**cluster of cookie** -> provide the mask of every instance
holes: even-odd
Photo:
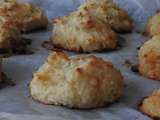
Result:
[[[7,49],[13,52],[20,52],[24,50],[25,48],[24,41],[22,40],[21,33],[32,32],[30,31],[36,30],[42,28],[46,28],[48,24],[48,22],[47,18],[44,14],[42,10],[38,7],[29,3],[18,3],[17,1],[13,0],[2,0],[0,6],[0,44],[0,48]],[[18,51],[15,50],[20,50]]]
[[[145,27],[145,34],[151,37],[151,39],[144,43],[144,44],[141,48],[139,52],[139,70],[141,74],[155,80],[160,80],[160,12],[158,11],[155,15],[149,18]]]
[[[155,15],[149,18],[145,26],[145,35],[146,35],[152,38],[151,39],[144,43],[144,45],[140,48],[139,53],[139,72],[143,75],[151,79],[160,81],[160,11],[157,11]],[[144,113],[154,118],[160,119],[160,91],[158,90],[154,92],[153,91],[152,95],[144,99],[144,100],[140,106],[140,110]]]
[[[106,104],[112,103],[120,98],[123,90],[124,84],[123,78],[120,72],[109,62],[94,56],[85,56],[83,55],[74,57],[70,57],[63,52],[52,52],[44,63],[34,75],[29,87],[32,98],[43,103],[48,104],[61,105],[73,108],[86,109],[104,106]],[[111,0],[86,0],[86,2],[80,6],[77,10],[71,13],[67,16],[57,18],[53,20],[54,30],[50,42],[55,47],[78,52],[89,52],[109,50],[113,50],[117,48],[118,42],[118,34],[121,33],[131,32],[133,28],[133,22],[129,17],[127,12],[119,7]],[[47,27],[48,21],[42,10],[38,7],[29,3],[20,3],[14,0],[5,0],[0,2],[0,53],[19,53],[26,49],[26,42],[22,40],[21,33],[31,32],[31,31]],[[147,41],[141,48],[139,52],[139,72],[144,75],[152,79],[160,80],[160,32],[159,28],[160,24],[160,12],[157,12],[155,16],[151,17],[146,24],[146,31],[147,35],[152,36],[151,40]],[[140,110],[144,113],[152,117],[160,118],[160,92],[156,91],[151,96],[144,99],[140,106]],[[1,73],[0,78],[3,78]]]
[[[27,40],[22,39],[22,34],[20,33],[32,32],[30,31],[36,30],[42,28],[47,28],[48,22],[47,18],[44,14],[42,10],[38,7],[29,3],[20,3],[15,0],[1,0],[0,3],[0,50],[1,58],[4,56],[15,53],[22,53],[26,50],[28,42]]]
[[[30,84],[30,93],[32,97],[36,100],[46,104],[62,105],[73,108],[86,109],[91,108],[100,107],[113,102],[119,99],[122,93],[123,88],[124,84],[123,78],[120,72],[109,62],[97,57],[93,56],[83,56],[69,57],[62,52],[55,52],[50,54],[46,61],[33,76],[33,78]],[[57,18],[53,20],[54,27],[52,36],[50,41],[52,45],[65,49],[77,52],[89,52],[109,50],[115,49],[117,46],[118,37],[117,33],[123,33],[132,31],[133,27],[133,23],[125,10],[123,10],[110,0],[87,0],[84,4],[80,5],[78,9],[67,16]]]

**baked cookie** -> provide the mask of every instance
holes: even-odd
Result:
[[[103,22],[96,19],[88,13],[89,12],[84,9],[82,9],[72,13],[68,16],[58,18],[54,19],[54,26],[53,33],[51,39],[51,43],[55,45],[54,46],[62,48],[73,51],[80,52],[90,52],[97,51],[112,50],[117,48],[117,36],[115,32],[110,29],[110,27],[106,27],[104,23]]]
[[[149,78],[157,80],[160,80],[160,66],[159,68],[160,64],[160,35],[156,35],[158,36],[155,36],[150,40],[145,43],[144,44],[140,49],[139,52],[139,72],[143,75],[148,77]]]
[[[15,22],[16,22],[16,24],[22,32],[31,32],[31,31],[47,27],[48,23],[47,17],[45,16],[43,12],[40,8],[36,6],[31,4],[32,3],[20,3],[15,0],[3,0],[1,4],[0,5],[0,17],[5,17],[6,19],[10,19]]]
[[[156,15],[154,15],[148,19],[148,20],[145,26],[145,35],[153,36],[156,35],[160,33],[160,11],[158,11],[154,14]]]
[[[156,119],[157,120],[159,120],[160,118],[160,90],[156,90],[158,91],[153,92],[150,96],[144,99],[141,104],[139,110],[140,108],[140,111],[149,116]]]
[[[62,52],[54,52],[49,55],[49,56],[46,61],[33,76],[33,78],[31,82],[29,87],[31,96],[36,100],[41,102],[45,104],[49,104],[60,105],[66,106],[72,108],[86,109],[104,106],[106,104],[112,103],[120,98],[123,88],[123,78],[120,72],[114,68],[112,64],[109,62],[103,60],[94,56],[85,56],[69,57],[65,54]]]
[[[2,21],[0,21],[0,51],[1,55],[4,51],[4,53],[11,53],[14,48],[16,49],[18,47],[22,47],[18,45],[21,43],[21,35],[19,30],[13,23],[9,21],[5,21],[5,19]],[[2,20],[2,17],[1,18]]]
[[[6,18],[0,17],[0,54],[4,56],[7,56],[13,54],[28,54],[29,52],[28,48],[27,48],[28,46],[31,42],[31,40],[26,39],[22,38],[22,36],[19,29],[17,27],[14,22],[14,21],[7,19],[8,20],[4,19]]]
[[[108,25],[115,31],[119,33],[122,33],[131,32],[133,28],[133,22],[126,11],[117,6],[112,0],[89,0],[87,1],[78,8],[79,9],[84,9],[90,13],[91,15],[99,19],[100,20],[101,20]]]

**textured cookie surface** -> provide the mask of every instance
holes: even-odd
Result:
[[[82,5],[81,5],[79,9],[86,9],[92,16],[96,17],[101,20],[105,23],[109,25],[114,31],[122,33],[127,32],[131,32],[133,28],[133,22],[130,18],[127,12],[127,11],[124,10],[119,7],[114,3],[113,2],[112,0],[88,0],[87,2]]]
[[[149,116],[153,118],[157,118],[155,119],[158,120],[160,119],[160,90],[158,90],[154,92],[153,91],[152,95],[151,95],[143,100],[143,101],[140,107],[140,111]]]
[[[94,56],[87,56],[69,57],[65,54],[61,52],[53,52],[55,53],[51,53],[45,62],[34,75],[32,80],[30,84],[30,93],[32,97],[36,100],[46,104],[62,105],[67,106],[73,108],[84,108],[82,109],[93,108],[103,106],[106,104],[111,103],[119,99],[122,93],[123,85],[123,78],[120,72],[114,68],[112,64]]]
[[[2,0],[2,3],[0,5],[0,17],[6,17],[4,18],[9,19],[17,23],[17,25],[22,32],[29,32],[33,30],[36,30],[42,28],[46,28],[48,23],[48,21],[42,10],[38,7],[29,3],[19,3],[15,0]]]
[[[156,35],[160,33],[160,11],[158,11],[154,14],[156,15],[154,15],[148,19],[148,20],[145,27],[145,33],[150,36]]]
[[[11,49],[15,47],[20,47],[19,45],[21,41],[21,35],[19,30],[15,25],[15,24],[10,21],[6,21],[5,18],[1,17],[0,18],[0,48],[1,50],[4,49]],[[3,53],[2,51],[0,52]]]
[[[141,48],[139,52],[139,72],[143,75],[148,77],[152,79],[159,80],[160,80],[160,66],[159,68],[160,64],[160,35],[156,36],[155,36],[150,40],[145,43],[144,44]]]
[[[55,19],[54,21],[54,25],[53,34],[51,40],[52,43],[57,47],[63,48],[69,50],[80,52],[90,52],[97,51],[112,50],[116,48],[117,46],[117,36],[115,32],[110,29],[110,27],[108,27],[101,21],[96,19],[88,13],[88,11],[84,8],[81,9],[72,13],[68,16],[63,17]]]

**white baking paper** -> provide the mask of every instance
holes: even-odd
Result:
[[[46,58],[49,52],[41,47],[42,42],[48,40],[51,34],[51,27],[49,27],[47,31],[42,31],[24,35],[26,38],[30,38],[34,41],[30,48],[36,53],[32,55],[25,55],[13,56],[5,59],[3,64],[3,68],[6,74],[16,82],[16,86],[12,87],[7,87],[0,90],[0,120],[57,120],[121,120],[149,120],[151,119],[142,114],[137,110],[137,106],[142,99],[150,94],[154,90],[160,88],[160,82],[156,81],[150,80],[136,73],[131,72],[131,70],[123,64],[125,60],[129,60],[136,64],[137,60],[137,47],[141,46],[148,38],[144,37],[140,34],[136,33],[137,29],[143,29],[143,24],[149,16],[153,14],[160,6],[160,0],[115,0],[115,2],[128,11],[130,15],[134,20],[136,24],[135,31],[131,34],[121,35],[124,39],[122,49],[117,51],[100,53],[94,53],[94,55],[98,56],[110,61],[114,64],[116,68],[120,69],[124,76],[125,82],[125,87],[123,95],[119,102],[112,104],[112,105],[101,108],[89,110],[81,110],[69,109],[64,107],[45,105],[32,100],[29,95],[28,84],[32,78],[32,73],[38,69]],[[66,15],[70,12],[76,9],[82,1],[74,0],[24,0],[29,1],[42,7],[51,21],[54,17]],[[75,55],[75,53],[67,52],[71,55]]]

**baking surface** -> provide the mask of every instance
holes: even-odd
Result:
[[[150,119],[137,111],[137,106],[142,99],[150,94],[154,90],[160,87],[160,82],[150,80],[141,76],[137,73],[132,72],[129,67],[124,64],[126,60],[128,60],[135,64],[137,63],[137,48],[142,45],[144,41],[148,39],[135,31],[142,29],[143,24],[147,17],[153,14],[160,5],[160,0],[155,0],[151,2],[150,0],[115,0],[119,5],[129,11],[129,13],[135,21],[136,27],[132,34],[121,35],[122,39],[121,42],[123,45],[121,49],[117,51],[110,52],[96,53],[92,53],[95,55],[103,58],[108,60],[112,62],[116,68],[120,69],[124,77],[125,81],[125,87],[123,95],[119,102],[113,104],[105,107],[91,110],[74,110],[63,107],[44,105],[35,101],[33,101],[29,95],[28,85],[32,78],[32,73],[38,69],[46,58],[49,52],[41,47],[42,42],[48,40],[51,33],[51,27],[49,27],[47,31],[42,31],[24,35],[24,37],[29,38],[33,40],[33,42],[30,49],[36,53],[32,55],[27,55],[15,56],[5,59],[3,64],[3,68],[6,74],[16,82],[16,86],[12,87],[7,87],[0,90],[0,119],[15,120],[21,120],[23,117],[23,120],[33,120],[37,119],[42,120],[76,120],[91,120],[89,119],[97,120],[101,120],[105,119],[110,120],[150,120]],[[24,0],[29,1],[42,7],[45,11],[50,20],[58,16],[63,16],[76,9],[83,0],[33,0]],[[75,55],[75,53],[67,52],[71,55]]]

